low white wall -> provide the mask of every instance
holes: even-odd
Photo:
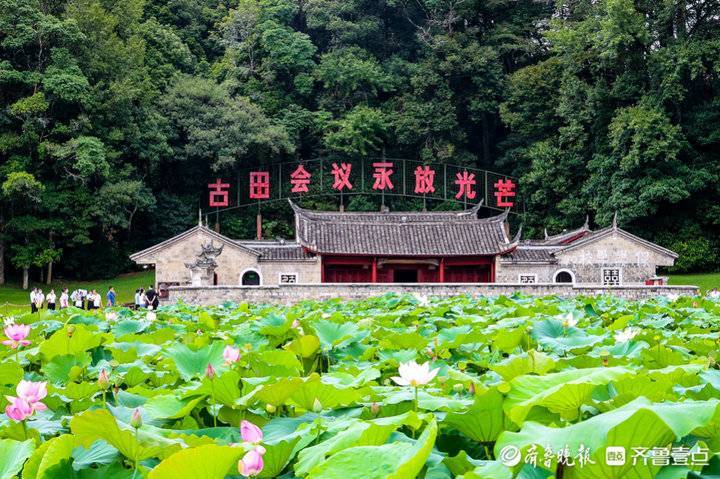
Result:
[[[189,304],[200,305],[214,305],[226,302],[280,303],[289,304],[304,300],[322,300],[338,298],[349,299],[361,299],[385,294],[389,292],[434,296],[453,296],[467,294],[478,296],[510,295],[517,292],[537,296],[555,295],[564,297],[583,296],[593,296],[607,294],[628,299],[640,299],[658,296],[679,295],[698,295],[700,289],[696,286],[628,286],[604,287],[597,285],[579,285],[550,283],[544,284],[509,284],[505,283],[473,284],[456,284],[452,283],[434,284],[387,284],[365,283],[342,284],[338,283],[326,283],[324,284],[300,284],[276,286],[178,286],[169,288],[169,297],[165,300],[165,304],[181,301]]]

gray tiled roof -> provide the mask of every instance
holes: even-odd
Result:
[[[237,243],[260,254],[259,261],[305,260],[314,259],[316,256],[308,252],[300,244],[293,242],[287,242],[276,240],[249,240],[247,241],[237,241]]]
[[[556,261],[552,253],[560,249],[556,247],[551,248],[541,247],[534,247],[521,244],[514,251],[502,257],[502,262],[517,263],[536,263],[540,262],[545,263],[550,263]]]
[[[329,254],[378,255],[387,256],[444,256],[495,255],[506,251],[509,247],[504,228],[506,213],[490,218],[478,219],[476,208],[463,212],[444,212],[362,213],[348,212],[344,213],[309,211],[293,205],[297,221],[297,235],[299,243],[316,253]]]

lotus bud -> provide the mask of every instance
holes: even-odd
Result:
[[[315,400],[313,402],[312,408],[313,412],[318,413],[320,413],[323,409],[323,407],[321,403],[318,398],[315,398]]]
[[[458,394],[462,392],[464,388],[464,387],[462,383],[457,383],[453,385],[453,388],[454,392],[458,393]]]
[[[109,364],[111,368],[115,368],[119,367],[120,363],[116,359],[112,359],[109,363]]]
[[[208,363],[207,367],[205,371],[205,374],[208,379],[212,380],[216,377],[216,372],[214,368],[211,363]]]
[[[265,406],[266,411],[270,414],[274,414],[275,413],[277,409],[276,406],[273,405],[269,403]]]
[[[377,402],[373,402],[370,409],[372,414],[375,416],[376,416],[379,414],[380,410],[380,406]]]
[[[245,455],[238,463],[238,471],[242,476],[247,477],[257,476],[264,468],[264,464],[262,456],[259,452],[252,450],[245,454]]]
[[[458,363],[458,368],[460,371],[464,371],[467,367],[467,362],[463,361],[462,361]]]
[[[608,366],[609,362],[609,358],[610,354],[607,350],[602,350],[600,353],[600,357],[602,361],[603,366]]]
[[[108,375],[105,369],[101,369],[101,370],[98,376],[98,384],[101,389],[105,390],[109,387],[110,383]]]
[[[141,412],[139,408],[136,408],[132,414],[131,421],[130,419],[130,424],[133,428],[138,429],[143,426],[143,422]]]
[[[475,384],[472,382],[471,382],[468,388],[468,391],[470,395],[474,396],[476,392]]]
[[[119,394],[120,390],[119,386],[115,385],[113,388],[113,393],[116,397]]]
[[[74,325],[69,325],[67,328],[67,335],[70,339],[72,337],[76,329]]]
[[[242,420],[240,426],[240,433],[243,441],[251,443],[256,444],[260,443],[263,439],[263,432],[259,427],[252,423],[246,420]]]

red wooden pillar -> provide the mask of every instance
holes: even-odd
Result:
[[[445,280],[445,270],[444,265],[445,267],[445,262],[444,257],[440,257],[439,270],[439,282],[444,284]]]
[[[326,282],[325,277],[325,263],[322,256],[320,256],[320,260],[321,278],[321,283],[325,283]]]
[[[495,283],[495,274],[496,274],[495,270],[495,266],[496,262],[494,256],[490,264],[490,281],[491,283]]]
[[[371,278],[371,282],[373,283],[377,283],[377,258],[373,257],[372,261]]]

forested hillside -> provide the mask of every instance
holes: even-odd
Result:
[[[546,225],[552,233],[581,223],[588,212],[595,224],[606,225],[617,210],[622,225],[680,253],[679,270],[717,270],[720,255],[720,1],[580,0],[558,2],[485,0],[0,0],[0,211],[4,276],[27,270],[36,279],[54,269],[66,276],[96,277],[127,269],[127,253],[163,239],[193,224],[209,177],[247,165],[306,159],[332,154],[355,158],[378,155],[464,164],[515,175],[521,180],[525,230],[538,235]],[[223,218],[225,231],[250,237],[254,211]],[[269,234],[288,234],[285,209],[267,213]]]

